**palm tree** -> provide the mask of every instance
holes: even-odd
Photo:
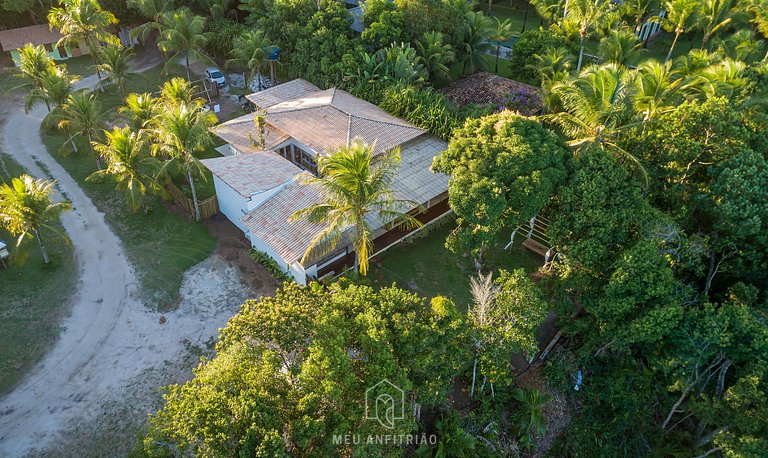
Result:
[[[759,39],[754,31],[747,29],[741,29],[722,39],[717,39],[717,53],[732,59],[750,62],[754,60],[753,58],[762,47],[764,43],[764,40]]]
[[[678,95],[680,91],[686,88],[690,79],[674,68],[671,62],[661,63],[653,58],[639,66],[637,71],[636,90],[633,100],[633,106],[636,112],[643,116],[644,121],[650,121],[660,114],[673,109],[679,99]]]
[[[190,58],[195,58],[207,63],[214,62],[202,50],[208,41],[208,34],[203,32],[205,28],[205,17],[194,15],[187,7],[163,14],[161,37],[157,44],[160,50],[165,53],[171,53],[168,63],[183,55],[186,65],[187,79],[191,81]],[[166,64],[165,72],[169,64]]]
[[[613,64],[606,64],[601,66],[591,65],[581,72],[578,77],[554,86],[552,91],[562,107],[562,112],[544,116],[545,119],[559,126],[566,137],[570,139],[567,145],[575,147],[580,151],[595,147],[609,150],[634,162],[645,176],[645,172],[636,158],[616,144],[616,140],[620,133],[636,124],[632,122],[632,102],[635,90],[635,72]]]
[[[75,141],[75,136],[79,135],[87,139],[89,149],[92,154],[93,152],[91,145],[94,139],[105,124],[105,118],[106,112],[101,109],[101,105],[96,96],[96,95],[85,90],[81,90],[70,94],[62,107],[61,112],[57,117],[58,121],[58,127],[66,130],[71,133],[69,140],[76,152],[77,148]],[[97,155],[96,160],[97,168],[101,170],[101,164]]]
[[[234,46],[231,52],[232,58],[227,61],[226,65],[231,68],[245,69],[248,73],[246,79],[246,86],[250,87],[251,82],[255,76],[260,74],[263,67],[268,64],[269,51],[273,46],[261,30],[253,30],[244,32],[241,36],[235,37]],[[261,77],[258,78],[259,86],[258,90],[261,91]]]
[[[577,67],[577,71],[581,71],[586,39],[592,31],[601,21],[609,11],[610,0],[571,0],[569,3],[570,6],[566,14],[566,19],[577,26],[580,37],[580,52]]]
[[[46,264],[50,262],[42,237],[41,229],[45,228],[65,238],[63,234],[61,234],[49,224],[58,219],[60,214],[71,209],[71,204],[65,201],[53,203],[51,197],[53,191],[54,183],[43,180],[37,180],[26,174],[12,180],[11,185],[5,184],[0,185],[0,223],[14,236],[18,237],[16,245],[17,250],[27,236],[34,237],[37,241]]]
[[[639,33],[642,27],[643,21],[647,14],[658,7],[658,0],[627,0],[619,4],[625,15],[629,16],[634,19],[634,32]]]
[[[200,99],[194,99],[194,89],[191,83],[180,77],[176,77],[164,83],[160,92],[159,103],[165,107],[173,107],[181,105],[201,106],[205,103]]]
[[[514,388],[512,391],[512,397],[522,405],[525,416],[521,418],[518,424],[518,430],[525,433],[524,443],[532,444],[534,437],[542,435],[547,430],[546,419],[543,413],[543,408],[553,397],[536,389],[528,389]]]
[[[564,0],[531,0],[530,2],[534,7],[540,17],[546,20],[547,26],[554,24],[558,18],[562,17],[563,6]]]
[[[708,41],[711,36],[732,23],[736,11],[733,0],[701,0],[701,6],[699,12],[699,26],[704,32],[702,40],[701,49],[704,49]]]
[[[19,50],[19,61],[18,68],[21,75],[27,82],[18,88],[29,88],[30,91],[37,89],[40,94],[44,93],[43,81],[46,74],[50,72],[55,65],[54,61],[49,57],[47,52],[43,46],[34,46],[31,44],[27,44]],[[48,99],[44,99],[49,111],[51,108]]]
[[[123,98],[125,98],[124,83],[130,69],[130,61],[133,55],[131,50],[123,47],[122,45],[110,45],[102,49],[100,58],[101,62],[97,67],[100,71],[106,72],[108,74],[106,81],[110,83],[115,83],[118,87]]]
[[[44,102],[48,109],[48,114],[46,117],[46,124],[50,120],[55,119],[70,94],[73,85],[77,78],[69,75],[64,65],[56,65],[48,68],[41,77],[37,87],[33,87],[26,96],[25,105],[25,110],[28,112],[40,102]]]
[[[605,38],[601,39],[599,46],[599,55],[604,58],[607,62],[623,66],[632,66],[637,63],[646,50],[642,48],[642,44],[637,36],[632,32],[628,30],[611,30]]]
[[[368,258],[372,255],[374,231],[368,221],[368,216],[374,214],[382,221],[398,221],[410,228],[422,226],[418,220],[400,210],[418,205],[413,202],[396,199],[391,188],[400,160],[398,149],[380,155],[374,159],[374,145],[367,144],[356,138],[349,146],[341,147],[326,156],[321,157],[318,165],[319,177],[308,178],[305,184],[318,187],[323,197],[321,202],[296,212],[289,218],[293,222],[303,218],[312,223],[325,224],[325,228],[312,239],[301,261],[303,265],[318,256],[330,254],[348,231],[355,251],[355,267],[364,276],[368,270]]]
[[[106,31],[107,27],[118,22],[116,18],[111,12],[103,10],[96,0],[59,0],[60,7],[52,8],[47,16],[51,28],[58,28],[63,37],[57,42],[57,46],[63,45],[76,47],[84,43],[89,48],[94,64],[98,63],[100,43],[119,44],[119,39]]]
[[[751,15],[750,21],[754,24],[755,27],[764,37],[768,38],[768,0],[748,0],[746,3],[746,9]],[[763,62],[768,61],[768,50],[763,58]]]
[[[158,100],[148,93],[137,94],[133,92],[126,97],[124,106],[119,108],[120,113],[128,116],[128,124],[132,129],[136,131],[147,128],[157,113],[157,106]]]
[[[664,29],[670,32],[674,32],[675,36],[665,61],[669,61],[680,35],[694,24],[699,10],[701,0],[665,0],[663,3],[663,8],[666,12],[666,16],[661,19]]]
[[[557,99],[554,95],[552,89],[555,85],[560,84],[568,78],[573,62],[573,57],[568,49],[561,47],[556,48],[547,46],[541,54],[534,54],[533,56],[536,61],[535,69],[539,74],[542,81],[541,86],[543,90],[542,101],[547,112],[552,112],[555,108]]]
[[[694,96],[699,95],[703,99],[707,99],[719,97],[725,97],[738,103],[744,101],[739,98],[744,96],[744,92],[749,84],[749,79],[746,75],[747,65],[743,62],[725,58],[722,62],[716,63],[705,68],[699,72],[700,77],[692,87]]]
[[[105,143],[93,142],[93,147],[106,163],[106,169],[95,172],[87,178],[88,181],[107,176],[113,177],[117,183],[117,189],[125,192],[126,201],[129,207],[135,212],[141,207],[145,200],[148,191],[153,190],[160,192],[161,188],[155,178],[156,174],[160,169],[160,164],[157,159],[149,155],[146,140],[141,132],[132,132],[129,127],[121,128],[116,127],[111,132],[105,131]]]
[[[486,52],[492,49],[493,45],[488,42],[488,39],[493,33],[490,19],[480,12],[474,12],[470,11],[465,14],[463,50],[463,74],[470,74],[487,67]]]
[[[200,7],[204,10],[209,12],[210,16],[213,20],[218,20],[232,14],[236,11],[235,7],[239,4],[239,0],[198,0]]]
[[[441,32],[432,31],[423,33],[422,39],[416,42],[416,47],[420,57],[429,75],[430,82],[438,80],[444,81],[450,79],[450,72],[449,65],[454,61],[455,55],[450,44],[444,42],[444,36]]]
[[[159,32],[162,28],[162,19],[164,14],[170,12],[174,7],[174,0],[128,0],[127,5],[131,8],[139,12],[141,16],[149,21],[132,29],[130,33],[132,38],[140,37],[141,41],[145,43],[150,33],[155,30]]]
[[[204,110],[198,105],[178,104],[180,105],[166,107],[156,118],[152,124],[151,135],[153,140],[152,151],[155,156],[163,156],[167,158],[159,174],[163,175],[166,170],[177,170],[185,173],[192,193],[196,219],[200,220],[200,215],[194,179],[194,175],[204,177],[204,168],[195,155],[205,150],[213,141],[209,130],[217,121],[216,117],[212,112]]]
[[[506,19],[502,22],[498,18],[494,18],[496,22],[495,26],[492,31],[490,38],[496,41],[495,52],[496,56],[495,63],[495,68],[494,72],[498,74],[498,65],[499,63],[501,42],[508,40],[512,37],[517,35],[517,33],[513,31],[513,26],[510,19]]]

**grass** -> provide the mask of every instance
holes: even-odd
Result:
[[[139,277],[143,299],[150,308],[162,311],[171,309],[175,304],[185,271],[209,256],[215,245],[215,240],[203,223],[194,221],[172,208],[157,201],[148,213],[141,211],[134,213],[127,207],[123,193],[115,190],[115,184],[110,180],[99,183],[85,181],[96,169],[95,159],[87,153],[88,148],[84,141],[78,140],[80,153],[73,153],[69,144],[64,147],[65,137],[62,132],[42,127],[41,132],[43,140],[51,154],[80,185],[99,210],[105,214],[105,218],[122,242],[127,254]],[[126,92],[154,92],[167,77],[161,77],[159,67],[139,74],[131,74],[126,82]],[[117,90],[105,92],[99,96],[104,109],[114,110],[123,102]],[[204,189],[207,183],[200,181]],[[209,185],[212,189],[212,180],[208,180]]]
[[[403,288],[415,288],[420,294],[430,298],[441,295],[451,298],[463,311],[471,301],[469,289],[469,279],[475,272],[473,259],[469,256],[454,254],[445,247],[446,238],[455,225],[452,218],[422,237],[402,243],[388,250],[381,255],[379,262],[372,266],[370,278],[379,285],[389,285],[394,283]],[[494,270],[503,269],[511,270],[521,268],[529,272],[537,270],[543,263],[543,259],[539,256],[523,250],[519,245],[523,240],[518,236],[516,243],[509,252],[502,249],[508,243],[510,231],[505,231],[498,236],[493,247],[489,248],[486,257],[486,268]]]
[[[89,76],[95,73],[93,60],[90,54],[86,54],[57,62],[66,65],[69,74],[81,77]]]
[[[67,302],[74,290],[77,278],[75,262],[71,245],[49,233],[43,232],[51,262],[45,265],[36,242],[31,239],[23,243],[20,258],[14,258],[7,269],[0,268],[0,339],[0,395],[10,391],[26,372],[31,367],[42,358],[59,335],[59,320]],[[0,153],[0,181],[7,181],[26,172],[8,156]],[[0,228],[0,239],[7,241],[11,254],[15,239],[7,232]]]

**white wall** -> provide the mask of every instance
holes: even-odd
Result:
[[[247,210],[247,199],[243,197],[228,185],[214,175],[213,178],[216,192],[219,204],[220,211],[234,224],[241,230],[245,232],[248,229],[242,224],[240,220]]]

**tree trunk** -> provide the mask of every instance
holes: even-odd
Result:
[[[581,35],[581,43],[579,57],[577,68],[578,73],[581,69],[583,61],[583,57],[585,45],[585,35],[583,32]]]
[[[526,28],[527,22],[528,13],[529,9],[529,4],[526,2],[524,17],[523,25],[522,26],[521,33],[524,33]]]
[[[497,45],[496,48],[496,52],[495,71],[494,71],[497,75],[498,73],[498,68],[500,53],[500,45]]]
[[[675,46],[682,31],[681,29],[676,29],[676,34],[667,56],[666,57],[665,62],[669,61],[672,55]]]
[[[50,262],[48,256],[47,251],[43,243],[41,235],[39,231],[39,229],[34,229],[35,238],[37,239],[45,264],[47,264]]]
[[[186,63],[186,69],[187,77],[187,81],[191,81],[190,64],[190,58],[188,52],[185,57]]]
[[[188,177],[188,181],[190,185],[193,198],[193,202],[195,213],[196,220],[199,221],[200,219],[200,213],[197,199],[196,190],[192,173],[190,169],[187,170]]]
[[[90,133],[87,134],[89,152],[90,150],[91,154],[95,156],[96,166],[97,164],[97,170],[102,170],[101,162],[100,159],[99,155],[94,152],[93,149],[92,143],[92,138]]]
[[[476,351],[475,354],[473,365],[473,369],[471,385],[470,398],[472,398],[474,394],[475,385],[476,381],[476,374],[477,362],[478,356]]]

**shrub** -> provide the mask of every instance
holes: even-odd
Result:
[[[208,23],[206,31],[211,33],[210,37],[205,47],[205,51],[211,56],[221,60],[230,58],[231,51],[233,48],[235,38],[248,29],[245,25],[225,18],[211,21]]]
[[[395,116],[404,118],[408,121],[417,126],[425,129],[437,137],[448,140],[453,129],[462,124],[463,120],[458,114],[458,108],[442,94],[431,89],[420,89],[401,84],[396,84],[388,87],[382,92],[379,105],[386,111]]]
[[[254,249],[251,249],[250,254],[253,260],[261,265],[280,282],[293,281],[292,277],[282,269],[280,265],[270,256],[266,253],[262,251]]]
[[[541,29],[527,31],[521,34],[520,38],[514,43],[509,61],[511,72],[510,78],[519,81],[536,86],[541,86],[541,79],[536,67],[536,60],[533,54],[542,54],[547,47],[557,48],[562,47],[570,50],[573,53],[577,52],[576,45],[563,36],[552,30]]]

